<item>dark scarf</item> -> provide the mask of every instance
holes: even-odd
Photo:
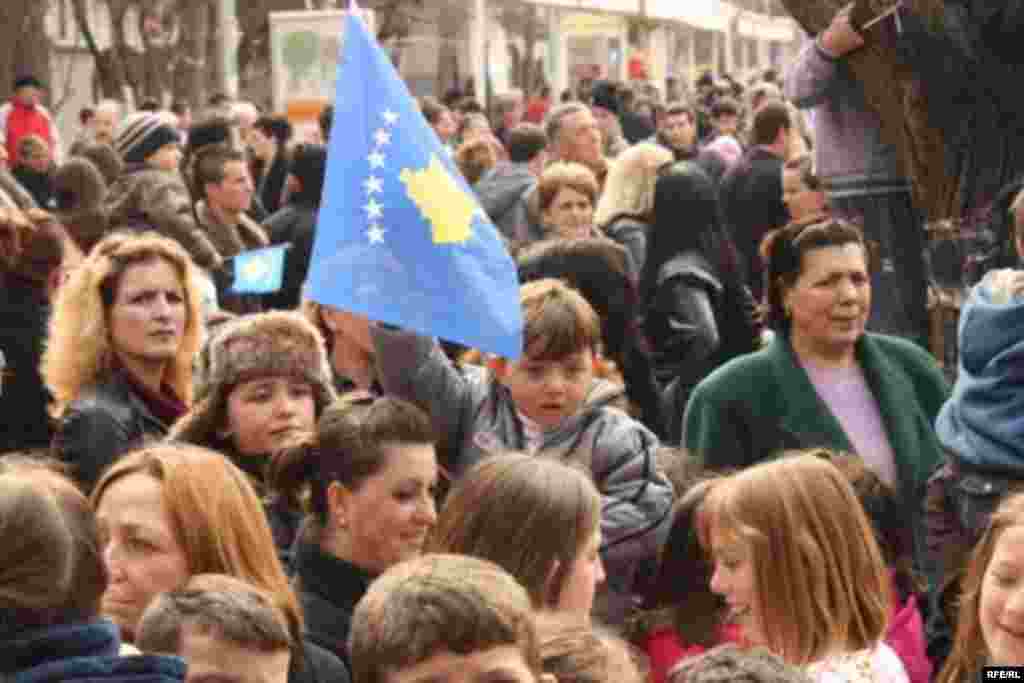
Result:
[[[122,380],[126,382],[132,392],[139,398],[154,417],[165,425],[169,426],[173,424],[188,412],[188,406],[176,396],[172,387],[166,383],[162,385],[160,393],[156,393],[142,383],[126,368],[119,361],[115,360],[114,371]]]

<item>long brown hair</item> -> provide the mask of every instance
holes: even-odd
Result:
[[[1017,493],[1004,499],[992,516],[988,527],[981,537],[972,554],[963,581],[959,604],[959,611],[952,651],[937,679],[937,683],[958,683],[969,680],[979,680],[979,674],[989,655],[980,624],[980,606],[984,579],[999,539],[1007,529],[1024,524],[1024,493]]]
[[[268,472],[269,486],[273,494],[282,498],[295,508],[306,507],[309,512],[305,532],[312,540],[319,540],[328,523],[328,488],[335,481],[351,491],[357,491],[366,479],[383,469],[388,461],[387,446],[397,444],[436,444],[436,435],[429,418],[422,410],[403,400],[391,397],[376,398],[364,392],[350,392],[328,406],[318,421],[315,433],[302,437],[272,457]]]
[[[471,555],[495,562],[522,583],[537,608],[556,606],[567,575],[582,549],[599,529],[601,510],[600,494],[586,472],[552,459],[508,452],[485,459],[469,470],[453,487],[438,518],[438,522],[425,551]]]
[[[708,548],[713,531],[735,537],[748,545],[756,583],[756,605],[769,648],[794,665],[803,666],[832,653],[851,652],[874,647],[884,635],[891,603],[889,576],[870,523],[849,482],[833,464],[813,453],[792,453],[785,457],[762,463],[721,479],[710,489],[702,507],[701,540]]]
[[[120,479],[133,474],[144,474],[160,482],[167,513],[173,531],[185,554],[190,575],[210,573],[234,576],[270,592],[288,619],[293,638],[301,643],[302,613],[296,596],[279,561],[270,528],[260,499],[246,475],[221,454],[201,447],[177,443],[162,443],[137,450],[122,457],[107,470],[92,492],[91,503],[96,510],[108,488]]]

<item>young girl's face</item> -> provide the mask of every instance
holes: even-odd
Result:
[[[728,607],[729,619],[741,627],[745,638],[753,644],[766,644],[762,618],[753,557],[753,551],[749,543],[743,540],[734,532],[716,525],[711,532],[711,552],[713,564],[713,572],[711,582],[711,591],[723,597]]]
[[[1024,526],[1019,525],[1005,529],[996,542],[993,554],[983,577],[980,598],[979,617],[982,633],[989,656],[989,663],[995,665],[1024,665]]]

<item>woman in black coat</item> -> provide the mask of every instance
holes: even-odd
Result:
[[[282,196],[288,171],[288,154],[287,145],[292,136],[292,126],[284,117],[263,116],[256,121],[246,141],[252,156],[251,169],[257,197],[269,216],[273,214],[282,206]]]
[[[648,255],[639,280],[640,301],[644,311],[643,330],[651,349],[656,377],[663,388],[670,442],[681,440],[681,420],[691,389],[714,369],[731,358],[755,350],[760,342],[760,327],[756,305],[740,276],[735,248],[723,227],[714,183],[704,170],[694,162],[682,161],[665,168],[656,180],[652,229],[649,236]]]

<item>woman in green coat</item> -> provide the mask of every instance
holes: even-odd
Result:
[[[776,332],[773,341],[760,351],[735,359],[718,369],[697,386],[685,411],[684,441],[691,454],[713,468],[744,467],[769,458],[785,450],[821,447],[858,454],[885,481],[900,491],[917,536],[926,480],[943,458],[933,426],[937,414],[948,394],[948,386],[940,369],[929,354],[909,341],[864,331],[872,301],[866,249],[861,232],[851,224],[828,218],[811,223],[790,225],[767,236],[763,245],[769,323]]]

